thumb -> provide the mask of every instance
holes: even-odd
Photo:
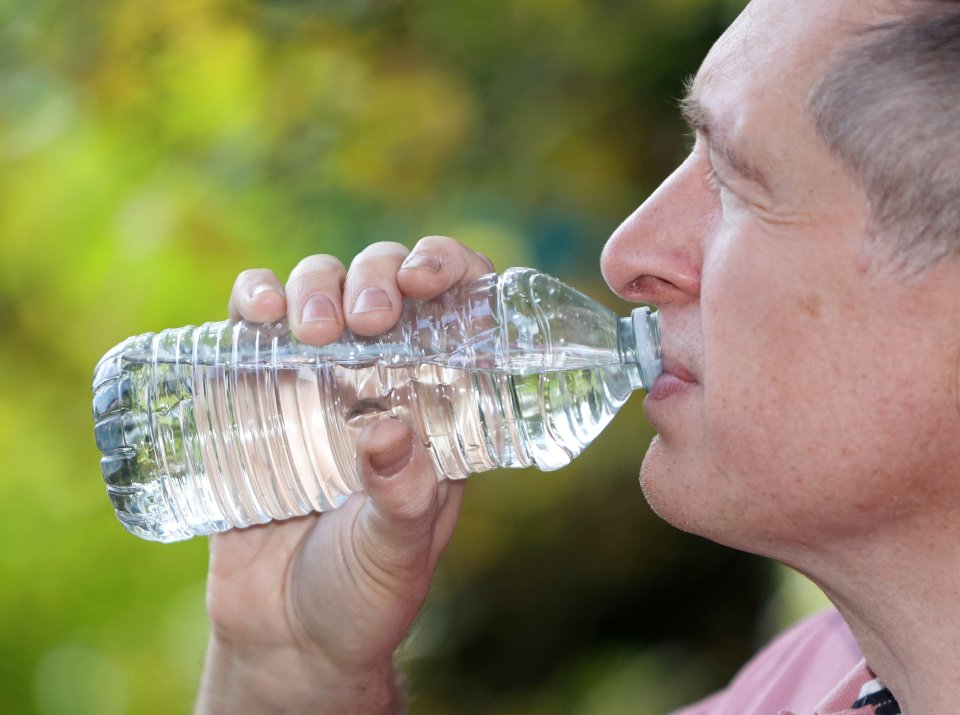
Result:
[[[361,434],[357,442],[359,469],[364,483],[367,499],[359,515],[359,542],[366,556],[379,570],[398,576],[421,575],[429,562],[434,530],[438,512],[438,487],[437,476],[424,446],[408,424],[399,419],[385,419],[368,426]]]

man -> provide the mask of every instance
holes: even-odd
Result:
[[[731,546],[775,558],[805,573],[823,588],[841,613],[814,619],[782,637],[744,669],[729,689],[691,711],[699,714],[796,712],[940,715],[957,712],[960,693],[960,261],[960,3],[956,0],[754,0],[708,55],[683,106],[698,138],[690,156],[618,230],[604,249],[601,266],[612,289],[626,299],[657,304],[661,311],[665,372],[647,396],[645,410],[659,434],[642,464],[642,487],[653,508],[672,524]],[[213,630],[198,712],[397,712],[403,703],[391,656],[422,603],[435,565],[453,529],[463,485],[437,480],[403,422],[388,419],[364,432],[357,447],[367,490],[333,513],[214,537],[207,599]],[[360,333],[377,334],[397,320],[401,295],[424,299],[491,269],[487,260],[448,238],[429,237],[409,253],[397,244],[377,244],[360,253],[347,271],[331,257],[305,258],[283,287],[269,271],[247,271],[237,279],[230,312],[252,320],[276,319],[286,312],[298,337],[314,343],[332,340],[345,325]]]

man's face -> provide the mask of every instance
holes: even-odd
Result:
[[[650,199],[626,220],[606,245],[601,263],[607,281],[620,296],[660,306],[666,372],[646,398],[646,412],[659,433],[645,460],[641,478],[652,507],[676,525],[738,547],[786,559],[896,524],[909,525],[930,515],[930,504],[956,509],[960,487],[953,487],[960,458],[960,412],[957,395],[960,336],[960,271],[955,261],[939,265],[919,280],[908,281],[878,267],[863,253],[869,210],[863,192],[818,138],[806,99],[830,65],[831,53],[854,42],[853,29],[881,21],[876,2],[857,0],[754,0],[708,55],[694,83],[687,112],[698,131],[694,151]]]

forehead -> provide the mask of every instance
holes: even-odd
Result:
[[[852,44],[858,31],[892,15],[891,0],[753,0],[710,51],[694,82],[692,94],[718,118],[724,132],[733,139],[745,135],[755,138],[757,130],[775,134],[790,134],[788,141],[794,141],[796,133],[812,129],[806,111],[806,101],[814,85],[826,72],[836,51]]]

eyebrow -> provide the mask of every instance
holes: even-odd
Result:
[[[680,101],[680,110],[683,118],[689,127],[693,130],[704,135],[708,140],[712,148],[720,153],[728,165],[740,175],[769,192],[769,184],[763,172],[739,154],[718,136],[717,122],[714,116],[701,102],[695,93],[692,80],[687,82],[685,94]]]

